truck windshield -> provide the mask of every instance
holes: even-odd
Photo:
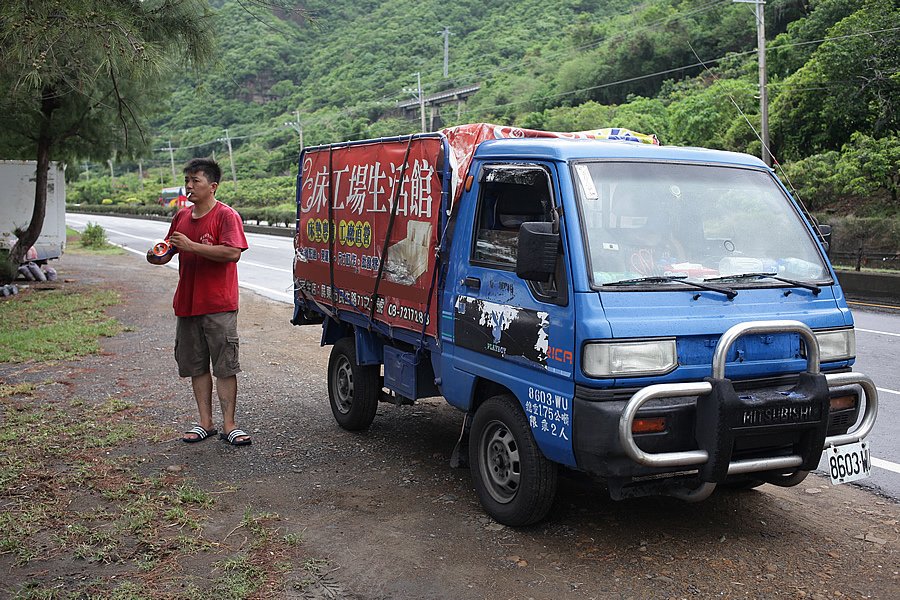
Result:
[[[676,286],[679,282],[719,279],[730,288],[785,285],[785,279],[801,282],[830,283],[830,274],[812,237],[789,199],[768,172],[745,168],[665,163],[627,162],[587,162],[573,165],[591,280],[595,287],[648,277],[646,285],[660,286],[662,280]],[[628,285],[614,288],[624,290],[638,287]]]

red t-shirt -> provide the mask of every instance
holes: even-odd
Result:
[[[215,262],[193,252],[179,252],[179,280],[173,301],[173,305],[176,316],[185,317],[233,311],[237,310],[239,301],[237,264],[233,262]],[[173,218],[167,238],[176,230],[193,241],[209,245],[224,245],[244,250],[248,248],[240,216],[234,209],[217,201],[211,211],[199,219],[192,218],[192,207],[182,208]]]

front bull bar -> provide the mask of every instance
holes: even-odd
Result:
[[[626,455],[639,464],[651,467],[686,467],[705,464],[709,459],[708,451],[701,450],[661,453],[646,453],[637,446],[632,430],[633,422],[639,409],[651,399],[667,397],[701,396],[712,392],[712,384],[706,381],[700,382],[662,384],[650,385],[636,392],[627,403],[619,421],[619,439]],[[797,332],[805,342],[807,357],[807,373],[817,375],[820,371],[818,343],[812,330],[802,322],[790,320],[743,322],[730,328],[720,338],[713,355],[712,372],[714,379],[724,379],[727,353],[736,340],[745,335]],[[859,426],[853,431],[846,434],[826,437],[824,447],[839,446],[857,442],[866,437],[872,430],[877,415],[878,403],[877,389],[871,379],[863,374],[849,372],[825,375],[829,388],[855,384],[861,386],[865,393],[866,403],[864,416]],[[803,458],[797,454],[789,456],[740,460],[729,462],[727,475],[734,475],[766,471],[795,469],[803,464]]]

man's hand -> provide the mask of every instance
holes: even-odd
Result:
[[[169,239],[170,244],[180,251],[191,251],[196,252],[195,246],[201,245],[194,242],[181,232],[176,231],[172,233]]]

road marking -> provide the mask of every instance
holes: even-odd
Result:
[[[897,337],[900,337],[900,333],[889,332],[877,330],[873,330],[860,328],[856,328],[856,332],[857,331],[868,333],[872,333],[885,335]]]
[[[899,307],[895,305],[887,305],[881,304],[869,303],[854,301],[847,301],[847,304],[851,305],[855,305],[871,307],[893,309],[898,309]]]
[[[252,247],[254,248],[261,247],[259,248],[276,249],[281,249],[285,246],[281,246],[265,244],[257,242],[254,242]]]
[[[900,391],[884,388],[876,387],[876,390],[880,392],[898,395],[900,395]]]
[[[895,473],[900,474],[900,464],[873,457],[872,456],[871,461],[873,466],[890,471]]]
[[[291,304],[295,301],[292,296],[284,292],[244,282],[239,282],[240,286],[258,292],[264,292],[268,294],[274,295],[276,300]]]
[[[243,260],[238,264],[253,266],[257,267],[276,271],[286,273],[292,274],[291,270],[267,265],[259,263],[253,261]]]

